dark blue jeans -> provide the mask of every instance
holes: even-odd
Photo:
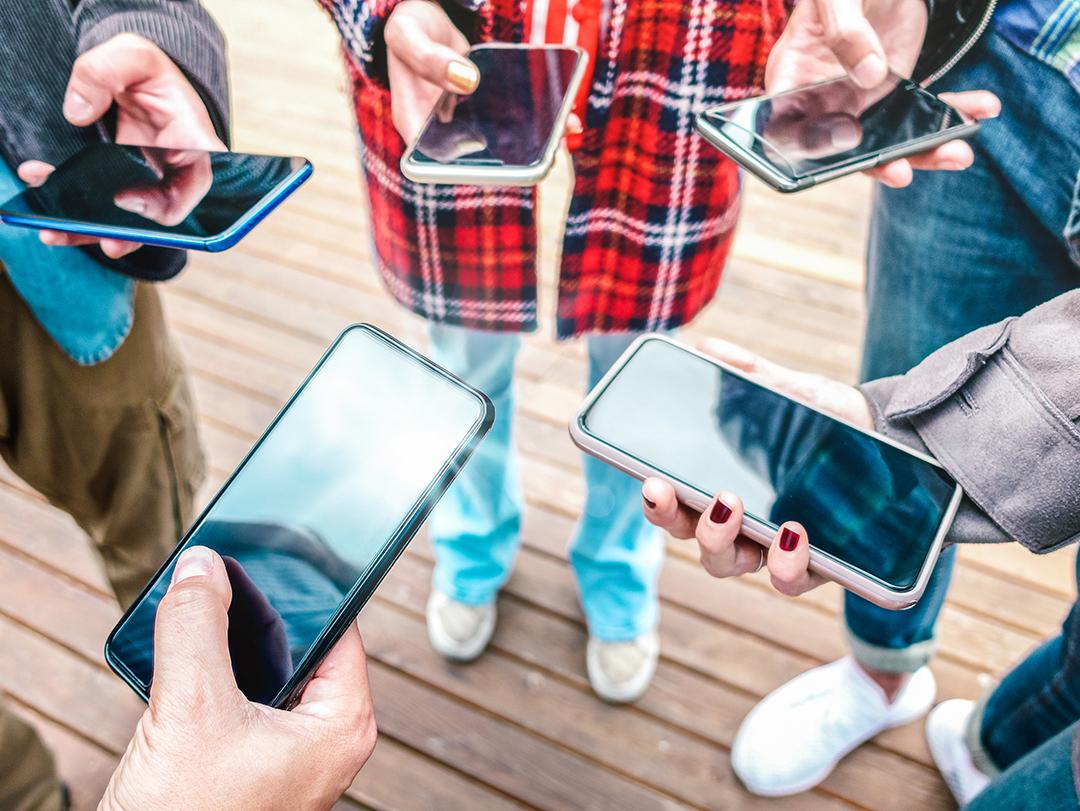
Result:
[[[991,30],[956,67],[932,88],[936,92],[985,88],[997,93],[1004,105],[1000,118],[985,122],[972,144],[976,163],[966,171],[917,172],[913,183],[905,189],[878,188],[875,196],[868,253],[868,318],[862,376],[871,379],[904,373],[941,346],[977,328],[1022,313],[1080,284],[1080,250],[1074,244],[1071,255],[1068,238],[1080,232],[1080,198],[1077,183],[1080,166],[1080,95],[1059,72],[1020,52]],[[934,628],[951,576],[953,553],[944,553],[922,601],[904,612],[882,609],[849,593],[845,595],[845,613],[852,651],[861,663],[884,670],[913,671],[929,660],[935,647]]]
[[[1079,600],[1071,609],[1059,635],[1046,641],[1011,670],[997,687],[980,701],[967,732],[967,745],[977,765],[986,772],[1001,771],[991,785],[967,807],[984,811],[1003,809],[1038,809],[1042,811],[1076,811],[1078,802],[1071,757],[1080,711],[1080,604]],[[1080,584],[1080,562],[1078,558],[1077,580]]]

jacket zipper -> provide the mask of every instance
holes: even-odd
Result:
[[[933,74],[921,83],[921,87],[926,87],[946,74],[971,48],[982,35],[989,24],[998,0],[990,0],[978,27],[974,33],[968,38],[958,52],[944,65]]]

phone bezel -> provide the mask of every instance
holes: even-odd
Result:
[[[573,442],[583,451],[640,480],[653,476],[663,479],[673,487],[680,502],[702,512],[710,506],[715,494],[702,491],[666,472],[652,467],[640,459],[591,433],[584,422],[588,412],[623,368],[643,345],[649,342],[658,341],[702,359],[737,377],[748,381],[821,414],[873,439],[903,451],[947,473],[942,465],[933,458],[895,441],[821,409],[806,401],[754,379],[727,364],[663,335],[647,334],[638,337],[590,392],[571,418],[568,427]],[[925,589],[963,494],[959,484],[957,484],[913,585],[906,589],[899,589],[816,548],[810,538],[810,569],[884,608],[899,609],[915,605]],[[741,532],[766,548],[770,547],[778,529],[772,523],[751,514],[744,514]]]
[[[286,156],[295,163],[290,175],[281,181],[227,228],[220,233],[204,237],[186,235],[148,229],[133,228],[5,210],[0,203],[0,221],[15,226],[51,230],[98,238],[116,239],[170,248],[204,250],[210,252],[220,252],[232,247],[239,241],[311,176],[313,168],[309,160],[298,156]]]
[[[791,193],[803,191],[816,185],[873,168],[886,163],[923,152],[953,140],[970,138],[978,132],[981,123],[951,105],[947,105],[963,123],[942,131],[925,135],[859,158],[853,158],[809,175],[796,175],[783,172],[774,164],[747,150],[730,138],[710,121],[709,114],[726,113],[748,103],[757,103],[828,84],[846,80],[846,74],[767,96],[758,96],[708,108],[697,115],[694,123],[696,131],[716,148],[774,190],[783,193]],[[933,95],[923,88],[916,86],[907,90]]]
[[[426,184],[535,186],[542,181],[553,166],[569,115],[572,110],[587,64],[588,56],[585,50],[577,46],[500,43],[481,43],[470,48],[467,56],[478,50],[568,50],[576,52],[578,57],[564,98],[543,154],[535,163],[521,166],[494,166],[417,162],[412,157],[421,138],[435,115],[433,110],[413,143],[409,145],[400,161],[400,168],[403,175],[413,182]],[[444,92],[442,99],[451,93]]]
[[[111,631],[105,645],[105,658],[111,669],[145,700],[149,700],[150,684],[144,684],[113,651],[114,638],[134,611],[150,593],[210,514],[213,508],[296,400],[348,335],[358,330],[367,332],[390,347],[456,384],[475,399],[479,407],[478,417],[456,448],[389,537],[380,552],[373,558],[295,668],[292,675],[269,706],[289,710],[298,702],[305,686],[329,651],[354,620],[446,490],[457,476],[493,425],[495,417],[494,405],[487,396],[380,329],[369,324],[356,324],[347,328],[338,336],[185,534],[183,538]]]

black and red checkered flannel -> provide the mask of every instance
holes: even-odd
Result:
[[[715,293],[736,223],[739,188],[736,168],[693,132],[693,117],[707,106],[761,92],[766,59],[786,20],[785,0],[612,0],[609,26],[599,46],[581,146],[574,154],[575,187],[565,228],[557,316],[560,338],[586,333],[671,329],[690,321]],[[482,330],[527,331],[537,324],[535,194],[532,188],[418,185],[403,178],[398,165],[405,146],[392,124],[384,63],[375,57],[382,23],[399,0],[318,0],[329,10],[342,35],[362,142],[362,161],[369,195],[376,257],[389,290],[403,305],[431,320]],[[473,13],[473,30],[464,31],[471,41],[522,41],[524,6],[519,0],[460,0]]]

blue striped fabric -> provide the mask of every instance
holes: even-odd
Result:
[[[1059,70],[1065,74],[1074,88],[1080,91],[1080,0],[1005,0],[994,17],[994,28],[1021,50]]]

